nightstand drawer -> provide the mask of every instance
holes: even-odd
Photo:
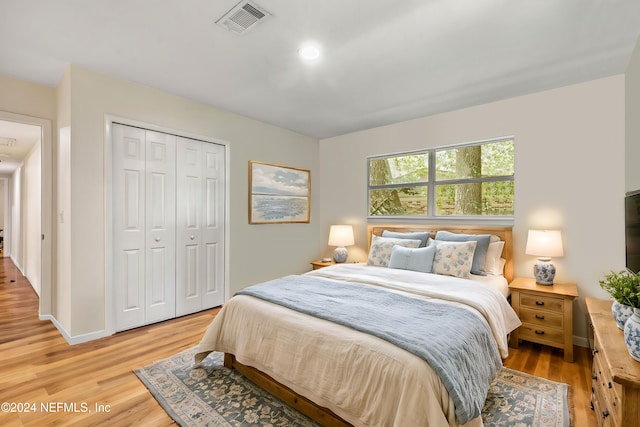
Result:
[[[553,343],[561,345],[565,343],[562,329],[553,328],[537,325],[532,325],[524,322],[519,329],[519,334],[520,338],[525,340],[544,344],[549,343]]]
[[[527,308],[521,308],[519,315],[520,318],[523,323],[528,323],[534,325],[538,325],[548,327],[563,328],[563,318],[562,314],[558,313],[550,312],[544,312],[540,310],[535,310]]]
[[[537,310],[544,310],[553,311],[561,313],[563,312],[564,303],[564,299],[550,296],[533,294],[522,292],[520,294],[520,306],[524,308],[531,308]]]

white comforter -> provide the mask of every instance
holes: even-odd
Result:
[[[354,425],[361,426],[457,426],[454,406],[444,386],[428,364],[420,358],[381,339],[252,297],[239,295],[228,301],[209,327],[198,348],[196,361],[201,361],[210,351],[232,352],[241,363],[257,368],[298,393],[327,408]],[[502,294],[479,282],[417,272],[349,264],[320,269],[306,274],[333,279],[369,283],[401,292],[407,292],[447,304],[462,305],[488,321],[503,358],[508,354],[506,335],[521,324]],[[481,426],[483,420],[479,417],[465,425]],[[442,332],[455,335],[455,330]],[[380,307],[380,314],[384,315],[384,307]]]

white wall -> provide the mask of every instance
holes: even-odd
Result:
[[[248,160],[255,160],[311,170],[312,197],[316,188],[314,183],[318,176],[318,140],[140,85],[99,74],[77,66],[71,66],[58,91],[62,99],[69,93],[70,121],[69,183],[59,182],[58,201],[69,196],[70,212],[66,212],[69,230],[58,221],[57,230],[62,243],[64,233],[69,233],[68,253],[64,250],[58,254],[58,266],[69,266],[68,283],[59,283],[70,302],[61,301],[59,316],[69,319],[67,334],[80,340],[104,330],[106,324],[105,281],[105,154],[105,114],[117,116],[190,134],[228,141],[230,153],[230,214],[228,219],[230,276],[231,293],[256,282],[287,274],[303,272],[310,269],[309,262],[317,257],[322,248],[317,244],[319,204],[312,199],[311,224],[248,225]],[[60,127],[67,126],[64,118],[59,118]],[[64,108],[68,101],[59,99]],[[68,280],[61,274],[58,280]]]
[[[626,151],[625,155],[626,187],[626,191],[635,191],[640,190],[640,38],[639,38],[628,64],[625,76],[625,86],[626,94],[625,101],[626,105],[625,110],[626,118],[625,122],[626,130]]]
[[[41,187],[41,168],[42,164],[41,159],[42,152],[41,147],[41,141],[38,141],[30,151],[24,161],[23,175],[24,189],[22,196],[24,232],[23,234],[24,246],[24,269],[23,273],[29,281],[38,295],[41,295],[41,264],[42,260],[41,253],[41,212],[42,208],[41,203],[42,194]]]
[[[320,178],[321,230],[327,230],[331,223],[350,223],[356,226],[356,247],[350,249],[350,259],[366,260],[367,187],[366,156],[460,143],[511,135],[515,136],[515,189],[514,254],[516,275],[531,277],[535,258],[524,254],[528,228],[559,228],[563,233],[565,256],[554,260],[558,271],[556,281],[573,281],[578,284],[580,297],[575,306],[574,331],[579,343],[586,345],[587,328],[584,303],[584,296],[607,297],[598,285],[599,278],[611,269],[617,270],[624,266],[624,237],[623,218],[625,129],[624,124],[624,76],[620,75],[516,98],[331,138],[320,141]],[[326,236],[321,234],[319,238],[326,248]]]
[[[13,262],[20,271],[23,271],[23,241],[22,236],[23,232],[22,203],[21,197],[23,185],[22,179],[23,177],[22,171],[23,165],[15,170],[10,180],[10,211],[11,221],[10,225],[11,233],[9,233],[10,243],[10,256]]]
[[[6,204],[5,199],[5,186],[8,178],[0,177],[0,229],[4,229],[5,223],[5,208]]]

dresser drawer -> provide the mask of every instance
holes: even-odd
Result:
[[[564,308],[564,299],[556,297],[544,295],[540,295],[521,292],[520,295],[520,306],[523,308],[531,308],[537,310],[544,310],[562,313]]]
[[[559,328],[562,328],[563,324],[563,315],[559,313],[552,312],[548,312],[526,308],[521,308],[519,315],[520,318],[523,323],[527,323],[532,325],[536,325]]]
[[[564,341],[563,330],[556,328],[538,325],[526,323],[523,322],[519,329],[519,334],[520,338],[528,341],[537,342],[543,344],[548,344],[563,345]]]
[[[593,354],[592,385],[597,400],[600,408],[596,413],[597,418],[603,421],[608,420],[612,426],[619,425],[621,420],[621,402],[620,398],[621,392],[621,387],[619,383],[614,383],[607,369],[604,368],[604,364],[599,354],[597,341],[596,340]]]

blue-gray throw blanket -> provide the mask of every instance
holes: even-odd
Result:
[[[455,412],[459,422],[463,424],[480,415],[491,383],[501,368],[502,364],[497,345],[487,323],[466,309],[446,304],[436,303],[370,286],[302,275],[298,276],[287,276],[246,288],[236,293],[255,297],[381,338],[424,359],[437,374],[446,388],[455,405]]]

